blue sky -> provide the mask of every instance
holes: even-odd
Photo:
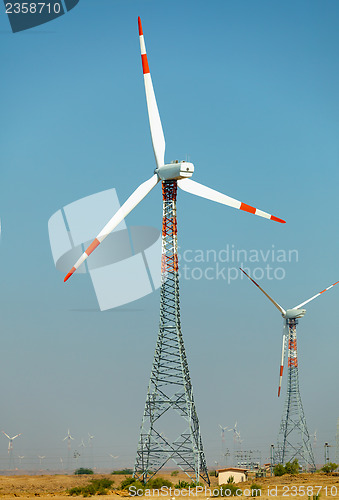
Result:
[[[149,62],[166,139],[166,160],[189,158],[195,165],[195,180],[287,220],[284,226],[179,192],[178,206],[179,240],[180,250],[219,250],[233,244],[238,249],[296,249],[299,262],[284,263],[284,280],[261,280],[261,284],[282,306],[291,307],[338,280],[337,194],[339,157],[339,119],[338,4],[331,1],[272,2],[268,1],[152,1],[82,0],[70,13],[44,26],[12,35],[2,5],[0,18],[1,100],[1,264],[2,428],[9,434],[23,433],[15,443],[16,451],[27,455],[66,456],[63,438],[70,427],[77,447],[88,432],[95,434],[95,454],[110,467],[109,453],[119,455],[118,466],[133,465],[158,327],[159,292],[115,310],[102,313],[93,310],[98,306],[88,276],[76,276],[65,286],[62,275],[54,268],[48,240],[47,223],[51,215],[67,203],[114,186],[122,203],[136,186],[151,176],[155,165],[149,133],[137,31],[137,15],[142,17]],[[208,464],[220,461],[220,435],[217,424],[232,426],[237,419],[245,449],[260,448],[265,460],[279,428],[284,399],[276,397],[280,357],[282,321],[277,312],[252,284],[239,278],[228,284],[224,279],[181,280],[182,325]],[[298,329],[301,392],[310,434],[317,430],[318,461],[322,461],[324,441],[334,442],[339,406],[336,394],[338,375],[338,289],[334,289],[311,304]],[[157,189],[127,218],[127,224],[161,226],[161,191]],[[0,443],[0,460],[7,462],[7,442]],[[227,446],[233,447],[229,432]]]

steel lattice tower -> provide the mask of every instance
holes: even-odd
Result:
[[[180,320],[178,260],[177,251],[177,229],[176,208],[177,180],[162,181],[163,201],[162,247],[162,259],[161,268],[162,278],[160,294],[160,319],[159,330],[140,434],[133,476],[145,483],[152,477],[171,459],[194,481],[198,482],[202,480],[210,484],[203,448],[198,418],[195,406],[192,387],[181,329]],[[162,431],[167,416],[171,418],[171,424],[166,432],[172,431],[176,415],[178,427],[174,431],[180,433],[172,439],[167,438]]]
[[[310,437],[308,431],[299,389],[298,361],[297,354],[297,343],[296,326],[298,322],[296,318],[286,319],[286,326],[288,329],[288,370],[287,393],[278,439],[277,448],[276,462],[283,463],[290,462],[297,458],[299,464],[309,468],[315,471],[315,464]]]

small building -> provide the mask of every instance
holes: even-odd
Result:
[[[216,471],[218,474],[218,485],[227,484],[229,478],[233,476],[234,483],[236,483],[243,482],[247,480],[247,475],[248,469],[242,468],[233,467],[229,467],[227,468],[219,469]]]

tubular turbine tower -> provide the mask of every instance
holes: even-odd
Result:
[[[283,328],[282,351],[279,379],[278,397],[280,396],[286,347],[286,343],[288,347],[288,361],[287,390],[286,399],[279,431],[275,456],[275,461],[284,464],[298,458],[299,463],[315,471],[315,462],[310,437],[307,426],[300,393],[297,350],[297,333],[296,328],[298,323],[298,319],[303,317],[307,311],[302,307],[336,285],[339,281],[318,293],[309,299],[290,309],[285,310],[271,297],[242,269],[241,270],[262,292],[275,306],[280,312],[284,320]]]
[[[63,281],[67,281],[84,261],[157,184],[161,181],[163,200],[162,246],[161,272],[162,276],[160,295],[160,320],[158,336],[141,428],[133,476],[145,483],[163,467],[168,461],[173,460],[193,481],[210,483],[203,448],[198,417],[196,410],[180,323],[179,284],[177,245],[177,228],[176,209],[177,187],[197,196],[281,223],[285,221],[191,180],[194,170],[194,164],[178,160],[165,165],[165,140],[150,73],[141,22],[139,17],[139,35],[147,105],[153,148],[157,166],[152,177],[140,185],[121,207],[80,257]],[[165,427],[170,438],[162,432]]]

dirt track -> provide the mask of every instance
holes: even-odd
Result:
[[[126,476],[96,474],[95,476],[46,475],[42,476],[0,476],[0,499],[7,499],[16,497],[32,499],[38,497],[42,500],[52,499],[57,500],[63,500],[83,497],[70,497],[66,490],[72,487],[87,484],[93,477],[97,478],[106,477],[114,481],[114,487],[118,488],[121,482]],[[272,499],[294,498],[301,499],[302,497],[306,500],[314,496],[321,485],[320,500],[339,498],[339,476],[318,474],[302,474],[295,476],[287,476],[268,478],[261,478],[237,484],[246,497],[251,497],[250,488],[254,481],[262,487],[261,498],[265,500]],[[128,493],[117,491],[110,492],[107,496],[96,496],[95,498],[121,498]],[[174,479],[169,473],[164,473],[160,475],[174,483],[185,477],[180,475]],[[172,490],[171,495],[165,496],[160,494],[160,498],[170,499],[185,498]],[[211,490],[217,486],[217,478],[212,478]],[[199,497],[204,498],[205,494],[200,492]],[[156,493],[154,498],[159,498]],[[207,491],[207,497],[211,496]]]

